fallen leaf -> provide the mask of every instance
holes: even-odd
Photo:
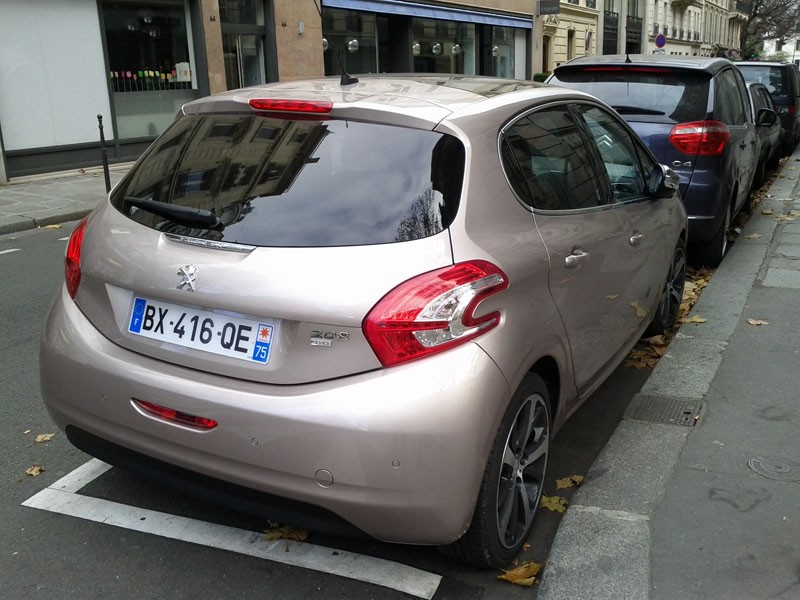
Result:
[[[644,318],[648,313],[648,311],[641,307],[637,300],[630,303],[630,305],[635,311],[637,318]]]
[[[744,239],[751,239],[749,240],[757,239],[763,236],[759,235],[761,234],[754,233],[752,234],[751,234],[744,236]]]
[[[769,322],[765,320],[755,319],[747,319],[747,322],[752,325],[757,326],[763,325],[767,325],[770,323]]]
[[[580,475],[573,475],[569,477],[556,480],[556,489],[566,489],[578,486],[584,481],[584,477]]]
[[[606,298],[610,300],[614,300],[620,297],[618,296],[620,295],[614,294],[610,295],[607,295]]]
[[[78,170],[80,174],[84,174],[86,173],[86,169],[82,168],[81,168]]]
[[[39,476],[45,469],[42,467],[38,465],[34,465],[32,466],[26,470],[26,474],[30,476],[35,477]]]
[[[685,317],[681,319],[681,323],[703,323],[707,322],[707,318],[700,317],[699,315],[695,315],[691,317]]]
[[[50,224],[52,225],[47,225],[43,227],[46,229],[61,229],[62,227],[61,225],[55,224]]]
[[[527,550],[531,548],[531,545],[527,542],[523,544],[523,550]]]
[[[789,213],[789,215],[797,217],[800,217],[800,211],[796,210],[790,210]]]
[[[774,210],[772,209],[762,209],[761,214],[764,215],[770,215],[774,214]]]
[[[298,529],[287,525],[281,527],[265,530],[266,538],[268,541],[272,541],[280,539],[284,539],[302,542],[306,540],[309,534],[309,531]]]
[[[796,217],[788,215],[780,215],[776,217],[773,220],[777,222],[792,222],[798,219]]]
[[[546,496],[542,495],[540,502],[540,507],[559,513],[564,513],[568,505],[567,501],[565,498],[557,496]]]
[[[51,441],[55,435],[54,433],[49,433],[47,434],[41,434],[37,436],[36,435],[35,441],[36,443],[40,443],[47,442]]]
[[[513,584],[528,587],[532,586],[536,577],[543,567],[543,564],[539,564],[532,561],[526,561],[513,569],[505,570],[503,575],[498,576],[499,580],[507,581]]]
[[[668,345],[669,342],[663,334],[657,335],[644,340],[652,346],[660,347]]]
[[[22,433],[26,435],[30,433],[32,431],[29,429],[27,430],[26,430]]]

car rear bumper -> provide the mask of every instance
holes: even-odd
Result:
[[[507,381],[492,360],[476,345],[470,343],[415,363],[315,384],[285,386],[265,385],[201,372],[155,360],[116,346],[98,333],[62,288],[51,308],[41,345],[41,388],[46,407],[61,429],[72,427],[109,444],[222,481],[326,509],[375,538],[395,542],[443,544],[458,538],[468,527],[494,434],[510,397]],[[134,398],[218,421],[218,427],[203,431],[149,415],[132,403]]]

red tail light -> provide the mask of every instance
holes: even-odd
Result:
[[[148,402],[136,399],[133,399],[134,403],[146,412],[154,415],[166,420],[195,427],[201,429],[214,429],[218,424],[215,420],[188,414]]]
[[[384,366],[391,366],[433,354],[466,342],[498,325],[501,320],[498,311],[477,318],[474,313],[480,302],[489,296],[505,290],[509,285],[507,276],[495,265],[483,260],[473,260],[426,273],[402,283],[391,291],[376,304],[365,318],[362,327],[366,338]]]
[[[730,133],[726,125],[722,122],[710,120],[705,120],[678,124],[672,127],[669,136],[670,143],[680,151],[686,154],[695,155],[716,156],[722,153],[730,137]]]
[[[334,103],[327,101],[309,101],[297,100],[275,99],[259,99],[255,98],[249,100],[249,105],[256,110],[268,111],[291,112],[319,114],[324,114],[329,113],[332,109]]]
[[[81,269],[80,262],[82,246],[87,219],[83,219],[71,234],[68,244],[65,259],[65,278],[67,290],[70,296],[74,299],[80,283],[81,275]]]

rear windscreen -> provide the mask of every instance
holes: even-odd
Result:
[[[637,120],[663,121],[682,122],[701,120],[706,116],[708,104],[709,78],[704,74],[645,67],[632,68],[616,67],[586,67],[578,68],[558,69],[550,83],[583,91],[593,95],[611,105],[622,115],[636,115]]]
[[[746,82],[751,83],[760,83],[764,84],[771,95],[776,96],[783,96],[789,93],[788,89],[789,83],[786,79],[788,78],[788,74],[784,68],[772,66],[750,65],[739,65],[739,68],[743,75]]]
[[[166,232],[219,241],[257,246],[308,247],[378,244],[418,239],[439,233],[450,225],[458,207],[464,173],[465,153],[463,143],[451,136],[430,131],[343,120],[297,120],[261,115],[213,114],[181,117],[157,140],[112,193],[111,202],[118,210],[141,224]],[[191,221],[164,204],[195,209],[214,220],[213,226]]]

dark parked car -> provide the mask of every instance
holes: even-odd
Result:
[[[781,120],[782,132],[782,155],[791,154],[800,140],[800,74],[796,65],[784,62],[772,62],[746,61],[736,63],[748,83],[760,83],[764,84],[772,97]]]
[[[774,170],[778,168],[781,151],[781,127],[772,98],[764,85],[759,83],[750,83],[747,85],[750,96],[752,111],[758,121],[757,130],[760,150],[758,162],[754,179],[754,185],[760,185],[764,182],[767,170]],[[767,111],[765,116],[759,115],[763,111]]]
[[[675,321],[684,285],[686,220],[675,173],[661,165],[612,109],[587,94],[531,82],[443,75],[424,77],[368,77],[342,84],[338,78],[288,82],[233,91],[184,105],[176,122],[142,156],[104,202],[71,234],[66,257],[66,279],[52,306],[41,345],[41,390],[49,412],[73,444],[103,459],[196,495],[211,489],[251,500],[262,516],[303,525],[311,515],[314,531],[333,523],[388,541],[439,545],[467,563],[484,566],[506,564],[527,541],[546,481],[550,437],[621,361],[646,329],[661,332]]]
[[[728,60],[721,58],[699,58],[659,55],[609,55],[578,58],[555,69],[549,83],[587,92],[605,101],[617,110],[647,144],[660,162],[673,168],[681,176],[681,193],[689,216],[690,246],[689,257],[694,263],[715,266],[720,263],[727,249],[727,230],[732,219],[746,203],[750,192],[758,156],[756,128],[745,83],[739,70]]]

